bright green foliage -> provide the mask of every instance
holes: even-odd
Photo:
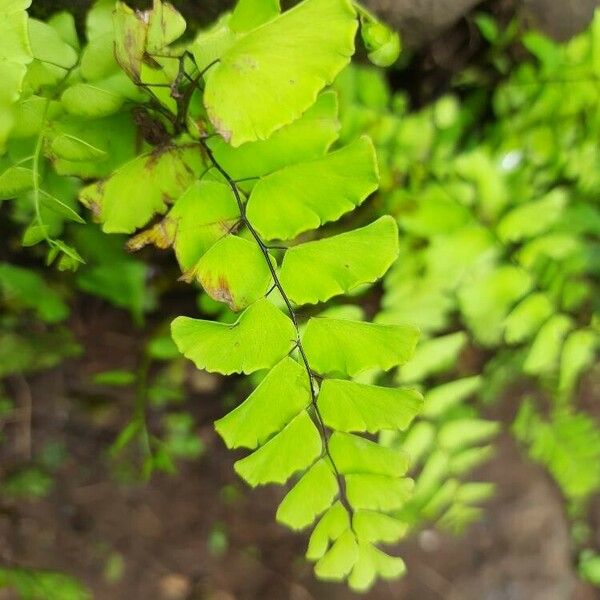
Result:
[[[583,481],[577,492],[578,507],[600,486],[587,467],[597,462],[594,451],[598,427],[574,402],[580,379],[597,360],[598,237],[600,233],[598,159],[597,154],[598,118],[597,53],[600,12],[590,30],[561,47],[537,34],[526,35],[526,45],[536,58],[515,68],[492,96],[493,123],[480,128],[479,119],[490,108],[477,89],[467,94],[463,109],[451,94],[418,112],[406,114],[407,100],[401,92],[393,96],[382,79],[371,69],[347,69],[336,82],[342,113],[342,141],[347,144],[366,131],[375,141],[381,174],[380,204],[396,217],[400,231],[400,257],[384,279],[383,309],[375,321],[387,324],[415,323],[425,332],[413,359],[398,371],[398,381],[427,386],[422,418],[416,420],[404,435],[382,433],[383,442],[397,444],[411,455],[416,486],[415,495],[400,514],[415,527],[429,519],[457,530],[481,514],[477,505],[492,492],[489,485],[462,483],[461,478],[491,455],[490,441],[498,427],[484,420],[467,401],[475,392],[490,402],[519,374],[537,378],[550,397],[549,419],[521,419],[519,438],[529,447],[533,457],[546,464],[570,498],[576,496],[568,481]],[[469,357],[476,346],[483,346],[497,354],[485,367],[483,378],[473,377]],[[516,24],[505,31],[479,18],[485,36],[500,48],[514,39]],[[496,51],[491,58],[495,68],[508,75],[510,63]],[[591,453],[569,461],[567,455],[579,456],[587,445]],[[579,448],[573,431],[585,440]],[[470,72],[463,81],[468,91]]]
[[[265,298],[256,302],[246,309],[235,323],[231,325],[217,322],[180,317],[173,322],[172,329],[173,337],[180,351],[195,363],[198,368],[225,374],[238,373],[249,373],[271,367],[292,350],[295,335],[293,322]]]
[[[311,318],[303,336],[303,344],[312,365],[319,372],[325,374],[340,374],[353,376],[363,371],[375,368],[387,370],[407,361],[413,353],[418,337],[418,330],[410,326],[392,326],[329,318]]]
[[[383,217],[368,226],[332,237],[295,246],[286,252],[281,269],[281,280],[291,300],[297,304],[314,304],[328,300],[335,295],[348,293],[360,285],[374,282],[382,276],[396,259],[398,251],[398,236],[396,222],[390,217]],[[377,243],[380,249],[378,253],[371,255],[370,250]],[[315,265],[319,265],[319,269],[315,270]]]
[[[174,147],[170,148],[159,148],[145,156],[137,157],[117,171],[107,180],[90,185],[81,191],[80,200],[103,225],[103,230],[108,233],[131,233],[137,228],[144,226],[155,213],[163,214],[166,210],[168,203],[179,197],[193,181],[199,168],[200,158],[197,148]]]
[[[248,218],[265,239],[290,239],[305,231],[317,228],[322,224],[336,220],[365,200],[368,195],[376,189],[378,179],[375,155],[371,141],[365,136],[347,146],[314,161],[289,166],[261,179],[254,187],[248,203]],[[274,213],[271,207],[276,200],[280,212]]]
[[[501,339],[504,322],[512,306],[530,290],[530,278],[526,272],[513,266],[509,265],[495,270],[468,285],[463,286],[459,294],[459,305],[466,323],[470,328],[478,341],[485,345],[493,345],[498,343]]]
[[[236,462],[235,467],[236,472],[252,486],[269,483],[283,483],[298,470],[303,470],[310,466],[322,451],[321,437],[314,423],[306,411],[302,411],[280,432],[249,456]]]
[[[32,62],[33,57],[28,34],[28,19],[26,11],[30,4],[31,0],[3,0],[0,4],[0,78],[3,83],[0,93],[0,151],[2,151],[14,122],[12,107],[19,97],[28,64]]]
[[[325,424],[338,431],[375,433],[384,430],[402,430],[408,427],[414,417],[419,411],[422,401],[421,395],[414,390],[399,388],[386,388],[358,383],[351,381],[335,379],[328,379],[323,382],[318,400],[318,406]]]
[[[272,434],[281,430],[294,416],[307,407],[310,402],[310,392],[307,385],[306,375],[300,364],[287,356],[270,371],[254,391],[241,405],[224,417],[215,422],[215,427],[229,448],[245,447],[253,449],[265,442]]]
[[[214,244],[202,257],[197,263],[194,269],[194,275],[210,297],[220,302],[224,302],[235,312],[245,308],[265,295],[271,283],[271,275],[267,264],[259,247],[253,242],[234,235],[226,235]]]
[[[536,410],[531,401],[526,401],[521,407],[513,426],[513,431],[518,440],[528,445],[530,454],[533,459],[545,465],[570,500],[579,500],[588,496],[600,487],[600,473],[597,467],[600,460],[600,432],[594,420],[583,413],[575,414],[565,411],[559,411],[554,414],[551,421],[545,420]]]
[[[162,222],[132,238],[128,245],[134,251],[149,243],[163,249],[172,245],[181,268],[184,272],[191,271],[205,252],[216,242],[234,229],[239,220],[239,209],[231,189],[224,183],[208,180],[202,180],[192,183],[176,202]]]
[[[268,138],[276,129],[293,121],[312,105],[321,89],[332,81],[339,72],[349,61],[354,51],[353,41],[357,26],[354,12],[348,0],[306,0],[291,10],[238,38],[223,53],[218,64],[209,70],[206,86],[205,105],[211,122],[224,139],[235,147],[249,141]],[[240,103],[238,98],[251,98],[252,102]],[[318,21],[322,26],[314,27]]]
[[[330,507],[338,492],[338,485],[335,475],[325,459],[320,459],[304,474],[287,494],[277,510],[277,520],[295,530],[300,530],[312,524],[317,516]]]
[[[67,317],[69,310],[59,295],[47,285],[43,278],[32,271],[5,263],[0,263],[0,299],[4,305],[11,306],[13,310],[26,309],[33,310],[40,319],[48,323],[55,323],[63,320]]]
[[[228,447],[250,450],[234,467],[250,486],[284,482],[290,487],[277,512],[277,520],[296,530],[312,527],[307,554],[320,578],[348,581],[353,590],[366,590],[376,579],[401,576],[404,562],[383,553],[375,544],[395,542],[427,520],[458,531],[478,516],[492,485],[466,481],[471,469],[488,459],[498,424],[483,419],[471,397],[490,398],[504,374],[494,360],[479,377],[468,360],[474,346],[500,351],[500,366],[508,355],[519,372],[539,377],[555,398],[547,422],[531,404],[522,408],[515,430],[536,459],[547,465],[570,498],[585,500],[600,484],[587,466],[598,462],[598,427],[572,403],[580,378],[595,359],[599,336],[594,318],[598,251],[597,84],[584,79],[597,75],[598,27],[562,48],[535,34],[524,39],[539,65],[524,64],[500,85],[492,100],[497,121],[487,129],[473,126],[488,109],[476,94],[462,105],[450,94],[416,114],[406,114],[407,98],[391,94],[380,72],[345,68],[352,54],[358,23],[370,60],[384,66],[396,60],[400,38],[350,0],[304,0],[282,14],[278,0],[244,0],[196,38],[182,38],[187,24],[172,5],[156,0],[146,12],[101,0],[87,14],[86,39],[79,42],[72,18],[63,13],[47,23],[26,19],[26,2],[0,1],[0,59],[5,85],[0,97],[0,197],[8,201],[12,220],[24,224],[23,245],[46,244],[47,261],[66,271],[86,262],[75,278],[80,288],[129,309],[139,321],[154,301],[145,284],[150,271],[140,261],[86,242],[75,198],[79,199],[106,233],[131,233],[130,251],[151,243],[162,249],[173,248],[184,280],[204,288],[201,305],[216,320],[177,317],[171,326],[175,346],[199,368],[218,373],[256,373],[257,389],[214,425]],[[8,270],[0,269],[3,302],[17,309],[35,309],[47,321],[64,319],[65,306],[44,283]],[[197,456],[202,449],[185,414],[174,413],[164,422],[165,442],[152,445],[145,469],[172,469],[171,456]],[[382,308],[371,324],[351,306],[314,307],[306,324],[295,307],[362,292],[385,275]],[[1,339],[2,369],[18,370],[15,348],[35,354],[15,330]],[[144,433],[143,418],[137,418],[121,433],[115,453]],[[479,18],[480,27],[496,45],[507,35]],[[376,204],[351,215],[377,188],[381,175],[382,190]],[[562,79],[571,72],[573,93],[542,79]],[[147,354],[173,358],[173,348],[159,345]],[[155,386],[158,403],[170,386]],[[346,218],[323,233],[320,226]],[[393,381],[416,388],[380,386]],[[44,303],[29,301],[44,293]]]
[[[237,148],[230,147],[221,137],[211,138],[208,143],[219,162],[234,179],[261,177],[290,165],[317,158],[325,154],[331,145],[337,139],[339,127],[337,95],[331,91],[324,91],[317,99],[315,103],[299,118],[288,125],[280,128],[267,139],[244,144]]]
[[[359,21],[350,0],[305,0],[282,14],[277,1],[242,0],[232,11],[188,43],[179,41],[187,25],[172,5],[156,0],[150,10],[136,11],[121,3],[99,0],[87,15],[84,41],[79,41],[72,19],[65,13],[46,23],[31,20],[27,40],[25,4],[9,8],[16,38],[6,63],[15,74],[9,89],[10,123],[0,132],[12,131],[0,168],[0,195],[10,201],[20,222],[25,223],[24,245],[47,244],[48,260],[64,270],[86,263],[76,276],[78,287],[128,309],[139,322],[154,300],[147,288],[148,268],[121,252],[122,239],[103,246],[94,227],[68,229],[67,222],[82,223],[74,200],[77,196],[106,233],[135,234],[126,245],[132,251],[149,244],[174,251],[185,280],[200,285],[211,299],[241,313],[235,322],[177,317],[171,327],[176,347],[200,368],[225,374],[263,371],[261,383],[239,407],[215,423],[227,446],[254,451],[236,463],[236,471],[252,486],[297,478],[278,511],[278,519],[296,530],[316,523],[308,554],[322,577],[340,579],[349,574],[352,587],[365,590],[377,575],[387,578],[403,573],[403,562],[387,557],[372,544],[397,541],[407,526],[386,513],[403,505],[411,491],[406,455],[357,434],[407,428],[422,405],[418,391],[355,383],[349,379],[327,380],[329,372],[345,378],[369,369],[370,377],[406,362],[416,345],[417,329],[407,325],[377,325],[340,318],[357,315],[344,309],[310,319],[305,330],[293,306],[320,303],[339,295],[362,292],[384,275],[398,254],[397,223],[386,216],[353,231],[322,236],[317,228],[350,213],[378,188],[378,171],[373,144],[367,136],[339,145],[338,96],[326,88],[349,62]],[[150,436],[144,471],[173,469],[172,456],[197,456],[201,449],[192,437],[189,419],[175,413],[164,422],[165,436],[160,444]],[[380,27],[363,33],[375,61],[389,62],[397,48],[397,37]],[[32,282],[5,272],[3,290],[9,302],[28,308]],[[114,455],[144,434],[144,421],[137,415],[114,443]],[[46,318],[58,318],[50,292],[42,309]],[[113,374],[97,384],[131,383],[132,374],[126,372],[124,380]],[[21,341],[14,335],[3,340],[8,356]],[[289,249],[268,248],[270,239],[291,240]],[[294,240],[299,234],[310,231],[310,239]]]

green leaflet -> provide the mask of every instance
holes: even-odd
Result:
[[[419,334],[418,329],[407,325],[402,326],[386,325],[326,318],[311,318],[308,323],[302,341],[311,366],[319,373],[341,373],[352,376],[366,370],[375,368],[386,370],[404,363],[408,360],[414,351]]]
[[[11,133],[11,138],[26,138],[38,135],[42,127],[47,116],[54,115],[58,110],[58,103],[50,101],[38,95],[33,95],[26,98],[21,98],[13,107],[12,113],[13,121],[13,127]]]
[[[0,80],[2,84],[0,88],[0,152],[4,152],[4,146],[13,123],[11,111],[11,105],[17,101],[21,93],[22,83],[26,73],[27,65],[33,60],[28,34],[28,17],[26,11],[32,0],[17,0],[11,1],[5,0],[0,5]]]
[[[279,0],[239,0],[235,8],[228,23],[233,32],[244,32],[249,31],[265,23],[279,15],[280,11]]]
[[[220,62],[208,71],[204,101],[210,120],[225,140],[235,147],[247,142],[266,138],[277,129],[292,122],[313,104],[318,94],[325,85],[329,84],[348,62],[354,51],[354,40],[357,24],[353,8],[348,0],[305,0],[292,9],[260,26],[234,42],[220,58]],[[246,99],[252,98],[252,102],[239,102],[239,98]],[[322,23],[319,28],[314,23]]]
[[[61,103],[68,112],[74,115],[91,118],[96,118],[110,115],[116,113],[122,106],[126,98],[111,90],[102,86],[102,82],[96,84],[84,83],[77,83],[71,86],[64,91],[61,97]]]
[[[97,81],[105,78],[119,71],[119,66],[115,59],[114,48],[114,36],[111,18],[111,25],[109,30],[95,38],[90,38],[81,55],[80,62],[80,71],[83,78],[88,81]]]
[[[33,180],[33,173],[31,169],[18,166],[11,166],[0,174],[0,200],[9,199],[13,198],[22,192],[31,189]]]
[[[202,286],[208,295],[217,301],[226,303],[230,309],[236,312],[245,308],[265,295],[271,284],[272,278],[268,266],[260,249],[254,240],[249,240],[229,234],[217,241],[202,257],[194,268],[194,276]]]
[[[314,423],[306,411],[302,411],[286,427],[257,450],[247,457],[236,462],[234,468],[239,475],[253,487],[261,484],[274,483],[283,483],[296,472],[309,467],[320,454],[322,449],[321,437]]]
[[[383,276],[398,255],[398,232],[395,220],[390,216],[384,216],[368,226],[328,238],[299,245],[289,249],[285,254],[281,268],[280,280],[289,297],[297,304],[313,304],[325,301],[336,295],[350,292],[360,285],[373,282]]]
[[[504,265],[473,281],[466,282],[459,291],[458,295],[459,305],[467,324],[472,330],[477,340],[487,347],[497,344],[501,338],[504,320],[512,306],[530,290],[532,283],[531,276],[523,270],[511,265]]]
[[[600,344],[600,338],[597,332],[590,330],[582,329],[573,332],[568,336],[563,346],[560,365],[559,391],[568,394],[575,390],[579,377],[586,368],[593,364],[596,356],[596,352]]]
[[[559,219],[568,199],[565,190],[559,188],[552,191],[543,198],[514,208],[502,218],[498,225],[497,230],[499,237],[506,242],[516,242],[539,235],[545,232]]]
[[[406,570],[406,566],[401,558],[389,556],[371,544],[366,542],[359,542],[358,547],[358,557],[356,563],[348,580],[350,587],[356,591],[363,592],[370,588],[378,575],[384,579],[393,579],[401,576]]]
[[[366,474],[350,474],[346,476],[347,494],[349,502],[354,509],[363,509],[381,511],[391,511],[401,508],[410,496],[414,486],[412,479],[405,478],[399,479],[377,474]]]
[[[56,323],[64,320],[69,315],[69,309],[60,296],[45,282],[43,278],[33,271],[2,262],[0,266],[0,300],[7,305],[13,307],[33,310],[41,320],[47,323]]]
[[[62,176],[73,175],[86,179],[95,179],[110,176],[114,170],[128,162],[136,155],[136,129],[129,115],[125,113],[117,113],[106,117],[91,120],[83,120],[76,116],[64,114],[56,121],[52,123],[52,129],[49,136],[52,142],[46,150],[46,155],[52,160],[57,173]],[[97,153],[92,148],[96,149],[103,154],[93,159],[83,160],[84,154]],[[54,147],[53,142],[57,137],[62,139],[58,149]],[[80,142],[65,142],[63,136],[74,138]],[[84,152],[85,144],[89,145]],[[65,156],[60,153],[66,151]]]
[[[182,272],[190,271],[213,244],[235,229],[236,223],[240,220],[239,208],[231,189],[227,184],[209,180],[200,180],[193,183],[180,197],[162,222],[132,238],[129,244],[130,248],[136,250],[149,243],[153,243],[160,248],[167,248],[172,244]]]
[[[247,399],[239,406],[224,417],[215,422],[215,428],[229,448],[245,447],[253,449],[264,443],[272,434],[281,430],[291,419],[308,406],[311,400],[306,371],[302,366],[290,357],[286,357],[271,370]]]
[[[447,411],[470,396],[480,388],[482,383],[482,378],[479,376],[473,376],[452,381],[441,385],[431,389],[425,394],[425,400],[423,406],[423,416],[432,419],[439,418]]]
[[[358,548],[355,537],[350,530],[346,530],[335,541],[332,546],[323,557],[319,559],[315,566],[315,572],[317,576],[323,579],[337,581],[341,581],[349,574],[356,562],[358,555]]]
[[[214,153],[217,160],[234,179],[261,177],[290,165],[318,158],[324,155],[333,142],[337,139],[339,124],[337,117],[338,107],[336,94],[330,90],[320,94],[315,103],[297,120],[273,133],[268,139],[245,144],[235,149],[218,136],[208,140],[208,144]]]
[[[488,440],[498,432],[499,428],[498,423],[481,419],[456,419],[443,424],[438,435],[438,442],[440,446],[450,452],[454,452],[467,446],[476,444]]]
[[[114,51],[116,60],[123,70],[135,81],[139,81],[145,48],[147,29],[147,24],[144,20],[142,13],[137,13],[122,2],[117,2],[113,15],[115,42]]]
[[[177,317],[172,324],[172,336],[180,351],[200,369],[224,374],[239,373],[250,373],[271,367],[291,351],[295,340],[295,329],[291,320],[267,300],[263,298],[247,308],[235,323],[230,325],[218,322],[181,317]]]
[[[264,239],[292,239],[302,232],[319,227],[323,223],[336,220],[365,200],[367,196],[378,187],[378,173],[374,149],[369,137],[363,136],[350,144],[319,159],[286,167],[263,178],[255,186],[248,202],[248,218]]]
[[[407,533],[408,529],[407,524],[391,516],[379,512],[364,510],[359,510],[354,513],[352,522],[354,530],[359,540],[371,542],[395,543]]]
[[[240,34],[233,32],[229,26],[230,14],[224,14],[211,26],[204,30],[200,31],[189,48],[193,55],[195,63],[200,71],[205,71],[212,67],[220,58],[233,44],[238,39]]]
[[[350,432],[355,431],[374,433],[384,429],[397,430],[405,430],[419,412],[423,401],[422,396],[416,390],[397,388],[387,388],[363,384],[345,380],[327,379],[322,383],[317,402],[321,414],[326,425],[334,430]]]
[[[106,157],[105,151],[75,136],[68,134],[62,133],[54,137],[51,144],[51,149],[54,154],[66,160],[76,162],[102,159]]]
[[[342,505],[340,501],[336,501],[323,515],[311,533],[306,554],[307,559],[315,561],[319,559],[325,555],[329,546],[329,542],[336,540],[349,528],[350,524],[348,513]]]
[[[115,9],[115,3],[111,0],[96,0],[86,15],[85,26],[85,32],[88,40],[92,40],[107,33],[113,33],[113,13]]]
[[[334,463],[340,474],[369,473],[398,477],[405,474],[408,468],[408,457],[396,450],[382,446],[377,443],[356,435],[334,431],[329,440],[329,449]]]
[[[276,517],[278,522],[282,523],[295,530],[303,529],[312,523],[318,515],[328,509],[332,504],[338,492],[338,484],[331,468],[325,460],[321,459],[314,464],[299,480],[287,494],[278,508]]]
[[[510,313],[506,318],[505,323],[505,338],[506,342],[512,344],[524,342],[535,334],[547,319],[551,316],[554,311],[554,307],[551,301],[546,294],[540,293],[535,293],[529,295],[520,302]]]
[[[563,341],[569,332],[573,327],[573,321],[569,316],[559,313],[551,317],[541,328],[535,338],[524,364],[523,369],[526,373],[533,374],[540,374],[552,372],[557,366]]]
[[[34,58],[48,64],[66,69],[73,67],[77,61],[77,53],[70,45],[63,41],[57,32],[49,25],[39,20],[30,18],[28,21],[29,37],[32,53]]]
[[[600,430],[595,420],[587,414],[582,412],[559,411],[552,415],[548,422],[537,412],[530,399],[522,404],[512,427],[513,433],[517,439],[528,446],[528,451],[531,458],[545,465],[556,480],[567,497],[573,499],[584,499],[600,487],[600,472],[597,467],[600,457]]]
[[[168,203],[178,198],[192,182],[200,171],[201,157],[197,148],[180,146],[172,146],[165,148],[157,148],[151,153],[137,157],[117,170],[113,175],[106,180],[89,185],[80,192],[80,200],[102,224],[103,231],[107,233],[129,233],[144,225],[157,213],[161,214],[166,211]]]
[[[418,345],[414,355],[406,365],[401,368],[398,379],[402,383],[416,382],[446,370],[456,364],[459,355],[467,342],[467,335],[464,330],[444,336],[425,340]]]
[[[186,22],[177,10],[170,3],[159,0],[153,0],[153,8],[150,12],[148,20],[148,28],[146,46],[146,51],[151,54],[158,53],[170,44],[182,36],[186,28]]]

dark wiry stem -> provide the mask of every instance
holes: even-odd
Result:
[[[281,283],[278,275],[269,255],[268,247],[246,216],[246,206],[242,199],[242,195],[235,181],[218,162],[205,139],[201,139],[201,143],[210,162],[225,179],[235,198],[239,209],[241,222],[245,225],[258,245],[268,267],[273,280],[273,287],[278,290],[284,302],[295,329],[296,337],[294,346],[298,351],[308,379],[311,398],[311,404],[321,439],[324,451],[333,469],[338,484],[340,501],[348,513],[350,520],[350,527],[352,527],[353,510],[348,500],[345,483],[332,457],[329,446],[329,438],[323,418],[318,407],[315,388],[317,384],[317,378],[311,367],[301,340],[298,318],[295,310]]]

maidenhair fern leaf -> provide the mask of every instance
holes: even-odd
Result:
[[[396,450],[381,445],[377,443],[356,435],[334,431],[329,440],[329,450],[333,461],[339,473],[344,475],[358,473],[370,473],[395,477],[399,477],[405,474],[408,469],[408,456]]]
[[[237,473],[252,486],[270,483],[284,483],[296,472],[307,468],[318,458],[322,449],[321,437],[317,428],[306,411],[302,411],[279,433],[250,455],[236,462],[234,466]]]
[[[346,476],[347,494],[349,502],[354,509],[363,509],[387,512],[401,508],[410,496],[414,487],[413,479],[405,478],[400,479],[378,474],[362,473],[360,474],[350,474]]]
[[[439,431],[438,438],[439,445],[449,452],[453,452],[465,447],[479,443],[488,440],[496,435],[499,429],[499,423],[482,419],[468,418],[464,419],[456,419],[443,424]]]
[[[398,577],[406,571],[405,563],[401,558],[389,556],[370,543],[361,541],[358,545],[358,557],[348,581],[351,588],[360,592],[368,590],[378,576],[384,579],[393,579]]]
[[[148,16],[148,27],[146,45],[145,49],[149,54],[158,53],[170,44],[182,36],[186,28],[186,22],[179,12],[170,4],[161,0],[153,0],[153,7]]]
[[[428,377],[444,371],[456,364],[459,354],[467,343],[467,335],[464,330],[446,335],[424,340],[417,346],[414,356],[400,371],[398,380],[403,383],[421,381]]]
[[[61,102],[66,111],[73,115],[90,118],[97,118],[107,116],[116,113],[121,107],[125,101],[124,97],[112,90],[107,88],[101,81],[93,84],[89,83],[76,83],[65,90],[61,97]]]
[[[414,352],[419,333],[417,328],[406,325],[383,325],[322,317],[310,319],[302,340],[311,365],[318,373],[340,373],[353,376],[363,371],[376,368],[386,370],[406,362]]]
[[[350,522],[348,513],[339,500],[328,509],[320,519],[310,536],[306,556],[310,560],[317,561],[326,554],[330,541],[336,541],[350,526]]]
[[[322,417],[326,425],[337,431],[375,433],[384,429],[395,430],[404,430],[412,421],[419,411],[423,402],[422,397],[416,390],[399,388],[388,388],[358,383],[346,380],[326,379],[322,384],[317,402]]]
[[[535,338],[524,364],[523,368],[526,373],[535,374],[548,374],[553,372],[557,368],[563,341],[569,332],[573,327],[573,321],[569,316],[560,313],[552,316],[541,328]]]
[[[179,146],[171,146],[166,148],[158,148],[149,154],[143,155],[134,159],[119,169],[109,179],[89,185],[80,192],[80,200],[94,215],[102,224],[103,230],[108,233],[131,233],[137,228],[143,226],[157,213],[162,214],[167,210],[167,204],[177,199],[194,180],[200,171],[201,159],[198,149]]]
[[[322,558],[319,559],[315,566],[315,572],[320,578],[328,580],[339,581],[343,580],[350,572],[356,563],[358,556],[358,547],[355,536],[350,530],[346,530],[335,541],[331,547]]]
[[[215,427],[229,448],[245,447],[253,449],[264,443],[271,435],[281,430],[287,423],[310,403],[311,399],[306,373],[302,366],[290,357],[286,357],[271,370],[247,399],[239,406],[224,417],[215,422]]]
[[[504,321],[512,306],[530,290],[532,283],[531,276],[524,270],[511,265],[504,265],[462,286],[458,294],[459,305],[466,323],[470,327],[478,341],[485,345],[494,345],[500,341],[503,331]]]
[[[407,533],[408,527],[406,523],[392,516],[383,513],[367,510],[359,510],[354,513],[352,522],[354,531],[359,539],[375,543],[395,543]]]
[[[255,242],[231,234],[223,237],[210,248],[202,257],[194,268],[194,276],[202,286],[208,295],[217,301],[226,303],[232,311],[240,311],[264,296],[271,284],[271,273],[260,249]]]
[[[278,508],[276,517],[278,521],[296,530],[302,529],[313,523],[316,517],[330,507],[338,493],[338,484],[331,467],[325,459],[321,459],[314,464],[299,480],[287,494]]]
[[[560,368],[559,389],[562,393],[567,394],[571,393],[576,387],[578,379],[584,370],[592,364],[596,357],[596,352],[600,344],[600,336],[597,332],[592,330],[581,329],[573,332],[568,336],[563,346],[560,363]]]
[[[229,22],[230,29],[236,32],[247,32],[263,24],[276,17],[280,12],[280,4],[279,0],[239,0],[231,15]]]
[[[42,62],[46,63],[66,69],[73,67],[77,61],[77,53],[70,45],[63,41],[57,32],[49,25],[39,20],[30,18],[28,22],[29,36],[33,57]]]
[[[354,37],[357,26],[354,10],[348,0],[305,0],[295,7],[236,40],[220,58],[220,62],[208,71],[204,102],[210,119],[217,131],[234,147],[250,141],[265,139],[277,129],[292,122],[311,106],[324,86],[330,83],[348,62],[354,50]],[[240,98],[251,98],[252,102],[239,102]]]
[[[266,239],[290,239],[307,230],[314,229],[327,222],[335,220],[361,203],[378,186],[378,173],[373,145],[369,138],[362,137],[353,143],[322,158],[289,166],[263,178],[255,186],[248,202],[248,218],[262,236]],[[277,206],[278,210],[273,212],[273,206]]]
[[[224,374],[239,373],[250,373],[273,366],[291,351],[295,342],[295,331],[292,321],[266,299],[262,299],[247,308],[235,323],[231,325],[213,321],[194,319],[187,317],[177,317],[172,324],[172,336],[180,351],[200,369]]]
[[[363,284],[374,282],[384,274],[397,257],[398,251],[398,232],[395,220],[389,216],[384,216],[368,226],[328,238],[295,246],[287,251],[283,260],[280,278],[290,299],[297,304],[313,304],[326,301],[335,295],[347,293]]]
[[[339,130],[339,123],[337,118],[338,106],[336,94],[330,90],[321,94],[313,106],[291,124],[281,128],[267,139],[247,143],[235,149],[219,137],[211,138],[208,143],[218,161],[235,180],[261,177],[290,165],[305,161],[316,159],[324,155],[337,137]]]
[[[547,294],[539,292],[527,296],[514,308],[506,318],[505,323],[505,338],[508,343],[521,343],[529,339],[536,334],[539,329],[543,324],[553,313],[555,309]]]
[[[145,49],[147,30],[148,25],[142,13],[134,11],[122,2],[117,2],[114,11],[115,57],[118,63],[125,72],[135,81],[139,81]]]
[[[482,384],[482,380],[481,376],[474,376],[456,380],[442,384],[427,391],[423,407],[422,416],[432,419],[440,417],[447,411],[467,398],[480,388]]]
[[[198,261],[211,246],[225,235],[233,231],[240,218],[238,205],[230,187],[224,183],[208,180],[201,180],[193,183],[181,196],[166,216],[164,220],[149,230],[138,234],[129,243],[130,249],[137,249],[150,242],[162,249],[172,245],[182,271],[186,272],[192,269]]]
[[[5,0],[0,3],[0,80],[2,84],[0,88],[0,153],[4,150],[6,139],[13,124],[11,106],[18,100],[28,65],[33,59],[28,33],[28,17],[26,11],[32,0]]]

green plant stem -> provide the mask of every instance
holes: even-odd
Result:
[[[42,124],[40,132],[38,136],[32,158],[32,176],[33,192],[34,208],[37,222],[43,233],[44,238],[49,245],[52,246],[52,241],[48,234],[41,216],[40,203],[39,171],[41,152],[43,147],[47,115],[50,103],[50,99],[46,99],[45,105],[42,118]]]

